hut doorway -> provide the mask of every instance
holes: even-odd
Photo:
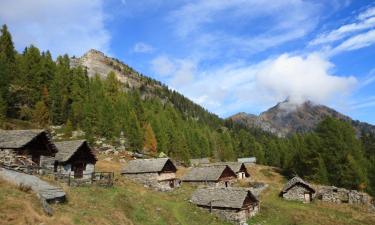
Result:
[[[170,188],[174,188],[175,186],[174,180],[170,180],[169,183]]]
[[[304,202],[310,202],[311,200],[311,194],[309,193],[304,193]]]
[[[74,164],[73,168],[74,174],[74,178],[83,178],[83,175],[84,167],[83,163],[76,163],[78,164]]]
[[[228,187],[229,186],[229,182],[227,180],[225,183],[225,187]]]
[[[32,162],[39,166],[40,164],[40,155],[32,155]]]

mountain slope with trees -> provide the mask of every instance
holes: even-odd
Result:
[[[374,178],[375,170],[375,138],[373,134],[364,131],[361,139],[357,138],[356,133],[351,124],[345,121],[328,117],[323,119],[317,128],[306,134],[296,134],[289,137],[281,138],[257,128],[249,127],[231,120],[224,120],[213,114],[157,81],[140,74],[121,62],[116,62],[125,77],[136,77],[139,85],[130,86],[118,79],[115,69],[104,76],[99,74],[88,74],[88,69],[78,64],[72,66],[69,55],[59,56],[54,61],[49,52],[42,52],[32,44],[20,54],[15,50],[10,33],[5,25],[1,28],[0,45],[0,126],[9,129],[14,121],[33,124],[34,127],[47,128],[52,125],[62,125],[67,133],[79,129],[84,131],[87,139],[92,142],[98,138],[104,138],[115,144],[124,138],[126,150],[141,151],[152,154],[163,152],[169,156],[187,163],[191,157],[211,157],[217,160],[234,160],[238,157],[255,156],[259,163],[279,167],[288,175],[298,174],[308,180],[367,191],[374,194],[375,188]]]

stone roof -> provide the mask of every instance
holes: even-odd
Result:
[[[256,163],[256,157],[250,157],[246,158],[238,158],[237,161],[243,163]]]
[[[32,130],[0,130],[0,148],[3,149],[17,149],[25,147],[29,143],[36,138],[41,135],[45,135],[48,140],[49,140],[49,144],[53,151],[57,152],[56,146],[53,144],[52,140],[48,131],[39,129],[36,129]]]
[[[210,162],[209,158],[197,158],[193,159],[190,159],[191,166],[192,165],[196,165],[210,163]]]
[[[191,168],[181,179],[181,180],[186,181],[218,181],[220,177],[226,168],[228,168],[231,170],[229,166],[223,165],[220,165],[216,166],[211,166],[195,167]]]
[[[76,152],[83,146],[85,145],[89,148],[91,153],[94,155],[95,159],[96,159],[95,155],[89,146],[86,140],[75,140],[71,141],[67,141],[57,142],[55,144],[58,150],[58,154],[57,152],[55,159],[61,162],[65,162],[69,160],[74,154]]]
[[[193,193],[190,201],[195,204],[202,206],[208,206],[224,208],[241,209],[247,196],[249,195],[253,201],[258,202],[260,201],[252,194],[250,190],[243,188],[225,187],[227,188],[206,188],[198,189]]]
[[[237,173],[238,172],[239,172],[241,168],[244,164],[239,162],[217,162],[215,163],[204,164],[201,166],[220,166],[220,165],[224,166],[226,165],[230,167],[233,171]]]
[[[282,190],[282,193],[284,193],[288,191],[289,189],[298,184],[299,184],[305,187],[315,193],[315,189],[308,183],[301,179],[300,177],[296,176],[294,177],[287,182]]]
[[[122,174],[144,173],[159,172],[161,172],[166,164],[169,162],[170,163],[175,167],[175,166],[172,161],[168,158],[154,158],[152,159],[138,159],[129,161],[123,170],[122,169]]]

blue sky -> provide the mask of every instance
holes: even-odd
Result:
[[[20,50],[32,43],[44,50],[50,49],[55,56],[64,53],[79,56],[91,48],[100,50],[125,62],[140,72],[163,82],[213,112],[223,117],[239,112],[259,113],[288,97],[296,104],[309,100],[330,106],[356,119],[375,124],[375,1],[325,0],[318,1],[286,0],[219,0],[57,0],[53,1],[43,0],[2,0],[0,10],[0,23],[7,23],[13,35],[16,48]]]

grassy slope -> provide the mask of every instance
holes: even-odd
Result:
[[[171,193],[161,193],[147,189],[142,186],[118,177],[114,188],[107,188],[85,187],[71,188],[65,187],[69,199],[69,203],[54,206],[55,214],[52,218],[44,215],[36,198],[32,193],[25,193],[6,183],[0,181],[0,224],[58,224],[116,224],[155,225],[159,224],[184,225],[210,225],[228,224],[188,203],[188,199],[194,188],[187,185]],[[261,198],[261,213],[250,220],[250,224],[276,224],[280,225],[299,224],[375,224],[375,216],[364,212],[363,209],[344,205],[339,206],[318,202],[310,204],[304,204],[296,202],[285,201],[277,197],[278,192],[281,188],[284,180],[273,168],[261,166],[251,167],[255,180],[269,183],[270,187]],[[96,167],[100,170],[112,170],[118,172],[121,167],[119,163],[113,162],[99,161]]]
[[[271,185],[261,197],[261,213],[250,220],[251,223],[273,225],[289,225],[293,224],[304,225],[315,225],[319,224],[326,225],[344,225],[375,224],[375,214],[367,213],[365,208],[352,206],[344,204],[340,205],[329,203],[325,203],[318,201],[308,204],[292,201],[287,201],[278,197],[278,194],[286,180],[277,172],[277,169],[263,166],[250,167],[254,174],[255,180],[265,182]]]

